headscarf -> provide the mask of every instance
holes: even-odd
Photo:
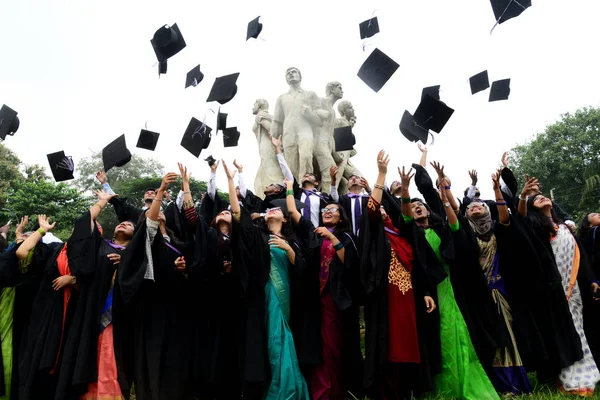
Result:
[[[492,219],[488,205],[484,202],[478,201],[472,201],[467,207],[467,218],[472,228],[476,234],[478,238],[487,241],[491,238]],[[474,216],[469,216],[469,210],[476,205],[483,207],[484,211],[482,214]]]

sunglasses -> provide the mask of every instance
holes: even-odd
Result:
[[[338,208],[325,208],[321,209],[321,211],[322,214],[328,213],[333,214],[340,211],[339,210]]]
[[[273,213],[277,211],[281,211],[281,207],[273,207],[275,208],[270,208],[266,209],[266,213]]]

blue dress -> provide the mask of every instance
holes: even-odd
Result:
[[[271,371],[271,381],[263,399],[292,400],[306,400],[310,399],[308,388],[299,366],[292,334],[289,324],[290,318],[290,285],[288,271],[289,262],[286,252],[281,249],[271,246],[270,250],[271,260],[269,279],[265,286],[266,300],[266,314],[265,318],[267,335],[268,353]]]

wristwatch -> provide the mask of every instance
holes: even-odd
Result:
[[[449,207],[452,205],[448,202],[445,202],[444,205],[445,207]]]

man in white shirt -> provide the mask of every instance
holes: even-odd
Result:
[[[334,201],[339,203],[345,210],[347,214],[351,219],[353,233],[358,237],[362,215],[363,215],[369,199],[371,191],[371,189],[366,179],[357,175],[351,175],[348,181],[348,192],[340,197],[337,191],[332,190],[331,196]],[[337,169],[332,168],[331,175],[333,180],[332,184],[335,188],[335,177],[337,173]],[[364,188],[366,193],[362,193]]]

